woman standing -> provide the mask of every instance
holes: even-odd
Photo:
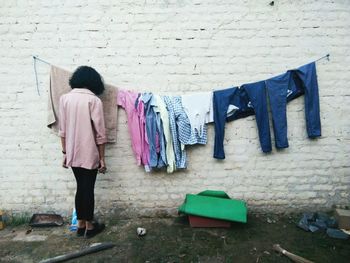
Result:
[[[95,69],[87,66],[80,66],[73,74],[69,82],[72,89],[69,93],[62,95],[60,99],[59,114],[59,135],[61,139],[63,158],[63,167],[67,168],[71,167],[77,182],[77,188],[75,198],[75,206],[77,213],[78,225],[77,236],[81,236],[85,235],[88,238],[92,237],[101,232],[105,226],[93,221],[94,207],[94,189],[97,172],[105,173],[106,167],[104,156],[105,144],[107,142],[103,112],[102,101],[96,96],[103,93],[104,89],[104,85],[101,77]]]

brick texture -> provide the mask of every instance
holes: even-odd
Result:
[[[212,159],[214,130],[210,124],[208,145],[188,147],[188,169],[171,175],[161,172],[148,174],[136,165],[131,149],[124,110],[118,112],[118,143],[107,146],[106,155],[109,173],[99,176],[96,185],[96,207],[102,213],[116,212],[131,215],[175,214],[186,193],[195,193],[207,189],[225,190],[231,197],[246,200],[251,211],[290,211],[310,209],[328,209],[334,204],[349,204],[350,195],[350,103],[350,70],[350,6],[347,0],[274,1],[274,6],[269,5],[270,1],[189,0],[77,1],[10,1],[0,0],[0,81],[1,85],[0,106],[0,141],[1,145],[0,172],[0,208],[17,212],[37,212],[54,211],[67,214],[74,205],[75,182],[71,172],[60,167],[61,157],[59,138],[46,128],[46,115],[49,66],[38,62],[39,87],[41,95],[37,94],[31,55],[36,54],[52,63],[71,70],[80,65],[91,65],[99,71],[107,82],[128,89],[174,95],[225,88],[267,78],[331,53],[330,61],[322,60],[317,63],[323,136],[316,140],[309,140],[306,135],[303,96],[288,105],[288,118],[290,147],[282,151],[273,150],[272,154],[263,154],[260,150],[254,116],[227,124],[225,142],[226,160],[219,161]]]

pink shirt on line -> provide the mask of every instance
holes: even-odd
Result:
[[[102,103],[101,101],[94,93],[87,89],[81,89],[75,88],[68,93],[60,96],[59,111],[60,116],[59,121],[59,137],[65,137],[66,143],[66,165],[69,167],[80,167],[88,169],[96,169],[99,165],[99,154],[97,145],[103,144],[107,142],[104,119]]]
[[[117,104],[125,109],[127,115],[129,132],[131,137],[132,147],[138,165],[143,165],[148,166],[149,162],[149,147],[145,130],[145,121],[144,106],[141,100],[136,104],[137,99],[139,94],[135,92],[123,90],[119,90],[117,96]]]

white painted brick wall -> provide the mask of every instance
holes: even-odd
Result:
[[[251,210],[286,211],[329,208],[334,204],[348,204],[350,185],[350,105],[349,101],[350,91],[350,1],[278,0],[271,7],[268,1],[191,0],[75,1],[10,1],[0,0],[0,81],[1,85],[0,106],[0,208],[17,212],[35,212],[56,211],[66,214],[74,205],[75,182],[71,171],[60,168],[61,158],[59,139],[45,126],[49,66],[38,63],[41,96],[37,96],[31,56],[35,54],[57,65],[73,70],[80,65],[88,64],[96,68],[108,82],[129,89],[172,95],[224,88],[270,77],[329,53],[332,57],[329,62],[324,60],[317,63],[319,86],[323,137],[314,141],[307,139],[305,127],[303,97],[288,104],[288,119],[290,148],[267,155],[260,151],[254,116],[227,124],[225,145],[226,161],[219,161],[212,159],[214,128],[209,126],[209,144],[204,147],[197,146],[188,148],[189,165],[188,170],[169,175],[161,172],[148,174],[135,165],[127,129],[125,112],[121,109],[118,114],[118,143],[107,147],[106,155],[109,173],[98,176],[96,187],[97,208],[102,212],[123,212],[129,215],[138,214],[175,213],[175,208],[182,203],[186,193],[195,193],[207,189],[222,189],[232,197],[246,200]]]

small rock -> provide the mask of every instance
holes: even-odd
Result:
[[[272,222],[274,221],[269,218],[267,218],[267,223],[272,224],[270,223],[274,223]]]
[[[267,255],[270,255],[270,252],[266,251],[262,252]]]
[[[256,253],[257,250],[256,247],[255,247],[251,249],[250,252],[251,255]]]
[[[111,228],[112,233],[113,232],[117,232],[119,228],[118,226],[114,226],[112,227]]]
[[[137,231],[138,236],[142,236],[146,235],[146,229],[141,227],[139,227],[138,226]]]
[[[254,248],[251,249],[251,254],[254,253],[256,253],[257,250],[255,246]]]

